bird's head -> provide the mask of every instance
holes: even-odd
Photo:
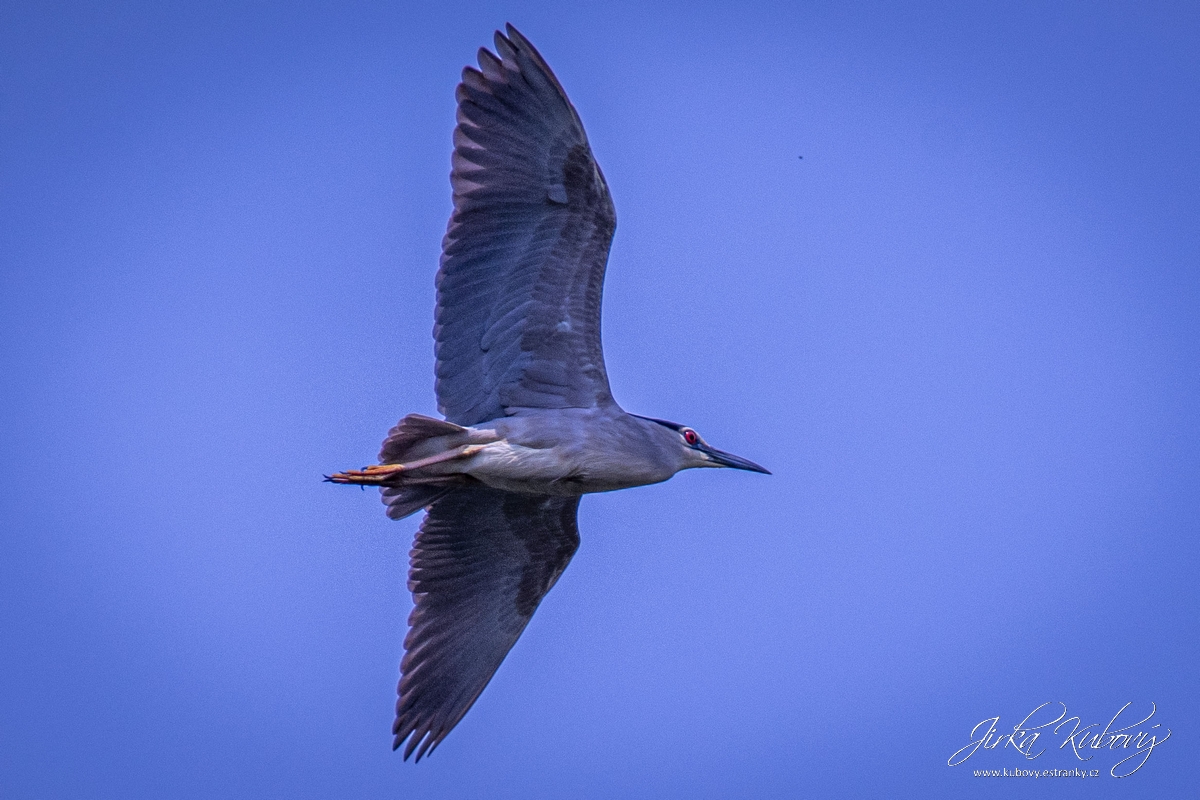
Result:
[[[691,427],[668,421],[646,417],[641,417],[668,430],[674,434],[666,436],[677,449],[681,462],[680,469],[707,467],[726,467],[766,474],[771,474],[767,469],[749,460],[715,448],[710,445]]]

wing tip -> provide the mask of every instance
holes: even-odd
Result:
[[[510,22],[505,21],[505,32],[508,36],[504,39],[511,44],[515,43],[518,46],[525,49],[534,50],[533,46],[525,36]],[[498,29],[495,36],[501,37],[505,37]]]
[[[564,89],[546,60],[528,38],[510,22],[505,21],[505,31],[495,30],[494,35],[494,47],[503,58],[503,63],[507,65],[513,60],[512,68],[521,71],[520,57],[524,56],[540,71],[548,77],[554,88],[558,91],[574,112],[574,107],[570,102]]]
[[[437,747],[449,732],[444,728],[436,733],[432,730],[432,726],[427,723],[422,727],[410,721],[407,725],[402,724],[402,718],[398,717],[393,727],[394,735],[392,747],[393,753],[404,746],[402,760],[407,761],[415,754],[414,763],[419,763],[423,757],[431,755]]]

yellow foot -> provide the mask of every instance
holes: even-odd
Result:
[[[334,483],[347,484],[380,485],[391,477],[401,473],[406,469],[405,465],[399,464],[392,465],[373,465],[365,467],[361,470],[350,470],[327,476],[327,480]]]
[[[367,466],[360,470],[350,470],[325,477],[327,481],[339,484],[381,485],[394,479],[405,471],[414,470],[452,460],[471,457],[485,448],[481,445],[466,445],[432,456],[403,464],[375,465]],[[423,479],[417,476],[412,482],[417,483],[430,480],[439,480],[440,476],[427,476]]]

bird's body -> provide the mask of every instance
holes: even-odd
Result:
[[[767,472],[754,463],[711,447],[690,427],[626,413],[611,396],[600,342],[600,294],[616,217],[604,178],[593,157],[578,116],[545,61],[513,26],[495,36],[496,55],[480,49],[480,70],[466,68],[459,91],[451,177],[455,206],[443,245],[434,329],[438,404],[445,421],[411,413],[389,432],[376,465],[329,476],[332,482],[380,486],[389,517],[399,519],[424,508],[428,512],[412,549],[409,585],[415,600],[401,673],[393,743],[419,759],[443,739],[473,704],[579,545],[576,512],[581,495],[658,483],[689,467],[726,467]]]
[[[682,468],[678,451],[669,440],[670,431],[655,423],[627,414],[614,404],[604,407],[561,409],[533,414],[519,414],[492,420],[430,442],[419,451],[422,456],[428,451],[445,452],[466,444],[479,446],[466,457],[441,462],[428,468],[443,474],[462,474],[494,488],[521,493],[572,496],[634,487],[665,481]]]

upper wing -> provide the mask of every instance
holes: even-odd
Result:
[[[505,415],[508,409],[587,407],[612,402],[601,348],[600,321],[603,278],[616,217],[604,178],[593,158],[580,119],[547,64],[528,41],[509,24],[506,36],[495,33],[496,56],[482,48],[479,53],[480,71],[467,67],[456,93],[458,107],[451,175],[454,209],[443,244],[435,317],[436,387],[440,412],[452,421],[466,426]]]
[[[433,504],[414,541],[408,585],[416,604],[410,616],[394,728],[394,749],[408,739],[405,760],[416,749],[418,760],[439,743],[469,710],[525,627],[539,603],[564,570],[579,544],[576,516],[579,499],[509,493],[479,485],[454,490]]]

